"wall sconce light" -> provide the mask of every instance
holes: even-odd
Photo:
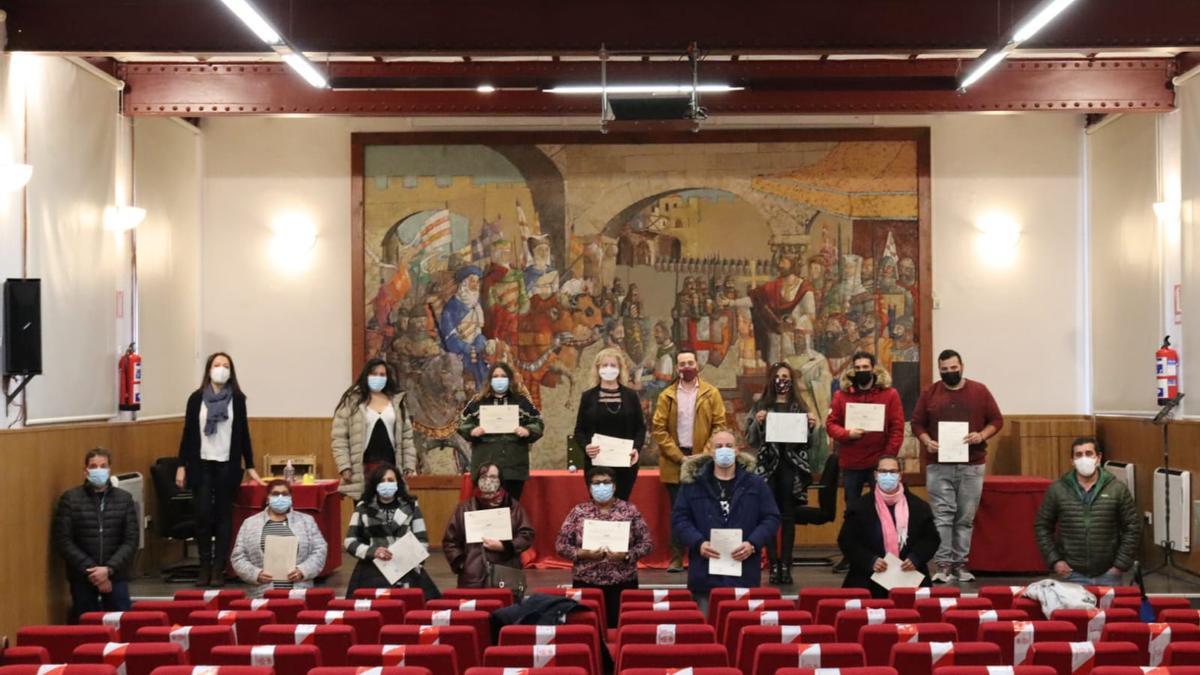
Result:
[[[1012,217],[1002,213],[994,212],[983,216],[975,223],[979,233],[976,242],[978,253],[983,260],[995,267],[1008,267],[1016,260],[1017,247],[1021,234],[1020,225]]]
[[[315,225],[307,216],[297,213],[289,213],[280,216],[272,223],[271,228],[274,233],[269,246],[271,259],[279,269],[294,272],[301,271],[307,267],[317,238],[317,230]]]
[[[104,225],[106,229],[116,232],[125,232],[136,228],[145,218],[148,212],[143,208],[132,206],[110,206],[105,209],[104,218]]]
[[[14,192],[23,188],[31,178],[33,169],[32,165],[26,164],[13,164],[0,165],[0,192]]]

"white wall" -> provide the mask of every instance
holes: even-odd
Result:
[[[1011,413],[1078,413],[1086,411],[1082,265],[1082,117],[1068,114],[968,115],[825,119],[833,123],[932,126],[932,165],[934,292],[941,307],[933,312],[935,350],[951,347],[963,352],[969,375],[989,384],[1004,410]],[[204,120],[204,188],[202,310],[202,351],[225,349],[232,352],[254,416],[327,416],[351,377],[350,276],[350,135],[352,131],[404,131],[430,128],[487,127],[488,120],[422,120],[353,118],[214,118]],[[320,232],[307,269],[297,273],[278,270],[269,261],[270,219],[284,208],[307,213]],[[1024,229],[1012,264],[990,267],[976,249],[976,219],[993,210],[1011,215]],[[562,128],[562,121],[504,120],[505,126]],[[812,118],[776,118],[769,125],[813,124]],[[592,129],[589,119],[571,123]]]

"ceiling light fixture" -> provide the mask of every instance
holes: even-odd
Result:
[[[1076,0],[1052,0],[1031,13],[1032,17],[1028,19],[1014,32],[1013,39],[1019,43],[1030,39]]]
[[[1028,41],[1076,0],[1045,0],[1024,17],[1010,38],[1005,38],[1003,43],[986,51],[974,60],[974,66],[961,81],[958,88],[960,94],[975,83],[998,65],[1023,42]]]
[[[283,40],[281,36],[261,14],[252,6],[248,0],[221,0],[223,4],[233,12],[240,20],[264,42],[272,46],[282,44]]]
[[[694,92],[703,93],[724,93],[743,90],[745,88],[722,84],[710,84],[692,85],[647,84],[643,85],[610,85],[606,87],[602,85],[570,85],[553,87],[543,90],[546,93],[551,93],[569,95],[598,95],[606,93],[610,95],[633,94],[670,95],[686,95]]]
[[[300,53],[295,51],[291,51],[282,55],[283,61],[295,71],[312,86],[318,88],[325,88],[327,85],[327,79],[309,60]]]
[[[1000,50],[981,60],[977,60],[977,64],[962,81],[959,88],[961,92],[972,85],[1004,60],[1008,54],[1008,50]]]

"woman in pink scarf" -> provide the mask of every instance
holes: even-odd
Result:
[[[927,574],[921,585],[931,585],[926,568],[940,544],[930,505],[904,488],[899,462],[895,456],[885,455],[877,461],[874,474],[875,484],[872,491],[848,504],[838,543],[849,564],[849,570],[842,587],[858,587],[870,589],[873,597],[886,598],[889,591],[871,580],[872,575],[889,569],[885,559],[889,553],[902,561],[900,566],[904,571],[917,570]]]

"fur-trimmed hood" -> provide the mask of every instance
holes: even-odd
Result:
[[[713,463],[713,455],[702,453],[686,458],[681,466],[680,480],[681,484],[687,484],[694,483],[702,470]],[[757,464],[756,457],[751,452],[739,451],[736,457],[736,461],[746,472],[753,473]]]
[[[877,364],[874,369],[875,380],[871,389],[885,389],[892,386],[892,378],[889,372],[880,365]],[[853,371],[851,365],[847,365],[840,378],[840,387],[842,391],[849,392],[853,385],[849,377]]]

